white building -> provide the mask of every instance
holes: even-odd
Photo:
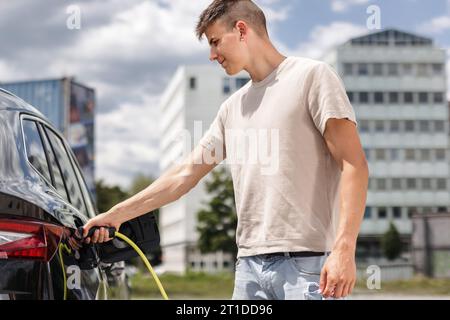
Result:
[[[210,126],[218,111],[220,106],[228,96],[246,83],[249,79],[247,74],[242,73],[230,78],[218,64],[207,65],[187,66],[179,67],[163,95],[160,106],[161,116],[160,122],[162,135],[160,147],[161,151],[160,168],[163,173],[174,163],[180,160],[187,150],[191,150]],[[178,200],[160,209],[160,220],[161,244],[163,252],[163,269],[175,272],[185,272],[187,268],[208,271],[233,270],[234,265],[230,255],[219,252],[215,254],[201,255],[196,248],[198,235],[196,231],[196,214],[202,206],[202,201],[209,199],[204,189],[204,182],[210,178],[208,174],[187,194]],[[182,132],[189,132],[191,139],[187,140],[183,138]]]
[[[370,179],[366,213],[362,224],[358,248],[360,256],[380,254],[378,242],[379,236],[387,230],[390,221],[392,220],[403,237],[405,248],[409,247],[412,230],[412,222],[410,218],[413,213],[433,213],[450,211],[449,138],[449,111],[447,107],[446,94],[445,51],[433,45],[432,40],[415,35],[391,29],[352,39],[338,47],[327,55],[325,60],[334,66],[342,78],[356,113],[362,142],[369,163]]]

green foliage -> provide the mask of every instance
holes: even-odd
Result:
[[[100,213],[107,212],[110,208],[126,199],[128,196],[128,192],[124,191],[118,186],[109,186],[105,184],[103,180],[100,180],[96,182],[97,203],[97,207]]]
[[[394,224],[391,221],[389,228],[385,234],[383,236],[381,240],[381,246],[384,254],[388,259],[389,260],[393,260],[396,258],[401,254],[402,246],[400,235]]]
[[[198,222],[197,230],[199,233],[198,245],[201,252],[206,253],[220,251],[231,253],[235,258],[237,254],[237,249],[235,241],[235,235],[237,223],[237,218],[235,206],[234,192],[232,178],[226,169],[223,167],[212,171],[212,180],[206,182],[206,189],[211,198],[206,204],[205,208],[199,211],[197,216]]]

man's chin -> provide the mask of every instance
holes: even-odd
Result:
[[[240,70],[235,69],[228,67],[224,67],[225,71],[228,74],[226,75],[232,76],[240,72]]]

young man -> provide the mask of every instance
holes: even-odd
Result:
[[[325,63],[308,59],[282,56],[269,40],[264,13],[251,0],[216,0],[201,14],[197,29],[199,40],[205,33],[210,45],[210,60],[217,60],[229,76],[244,70],[249,73],[251,80],[222,104],[215,121],[184,163],[174,166],[143,191],[89,221],[85,228],[85,235],[91,226],[113,226],[118,229],[123,222],[151,211],[178,199],[192,188],[224,158],[239,159],[247,151],[252,156],[253,145],[239,150],[241,141],[238,134],[227,134],[234,130],[272,131],[269,154],[277,159],[278,167],[265,173],[262,163],[245,161],[230,164],[234,186],[238,219],[236,236],[238,251],[233,299],[306,299],[343,298],[352,292],[356,279],[355,250],[357,237],[365,206],[368,181],[368,167],[356,128],[355,115],[342,83],[337,74]],[[101,229],[92,236],[92,242],[109,241],[105,229]],[[214,161],[205,161],[212,156]]]

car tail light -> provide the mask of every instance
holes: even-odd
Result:
[[[45,261],[49,261],[55,253],[61,240],[63,234],[64,228],[59,226],[41,222],[28,221],[8,219],[0,219],[0,259],[7,259],[11,258],[18,259],[29,259]]]

